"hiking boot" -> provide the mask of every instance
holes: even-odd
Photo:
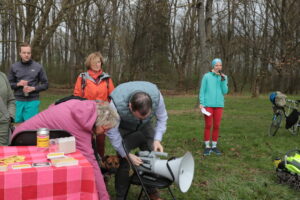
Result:
[[[211,151],[215,153],[217,155],[221,155],[222,154],[220,150],[216,147],[214,148],[212,148]]]
[[[211,148],[205,148],[204,151],[203,155],[205,156],[209,156],[211,152]]]

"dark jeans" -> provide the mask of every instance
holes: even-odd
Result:
[[[143,151],[147,151],[146,150],[150,151],[153,149],[154,131],[155,133],[153,126],[151,122],[149,122],[141,127],[139,130],[135,131],[130,131],[122,129],[119,129],[120,132],[123,138],[127,151],[129,152],[134,149],[138,148]],[[117,200],[124,200],[127,189],[129,185],[129,172],[130,166],[126,158],[121,158],[120,161],[120,166],[116,174],[115,183],[115,187],[117,195]],[[155,192],[155,188],[147,188],[149,194]]]

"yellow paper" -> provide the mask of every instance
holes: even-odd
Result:
[[[12,165],[12,169],[18,169],[31,168],[31,165],[29,164],[21,164],[19,165]]]

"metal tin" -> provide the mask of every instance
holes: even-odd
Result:
[[[49,129],[45,128],[41,128],[37,130],[37,147],[42,148],[49,148]]]

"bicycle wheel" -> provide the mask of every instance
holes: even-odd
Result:
[[[278,112],[274,114],[272,122],[269,129],[269,135],[271,136],[275,136],[277,132],[280,127],[282,119],[282,115],[283,116],[281,112]]]

